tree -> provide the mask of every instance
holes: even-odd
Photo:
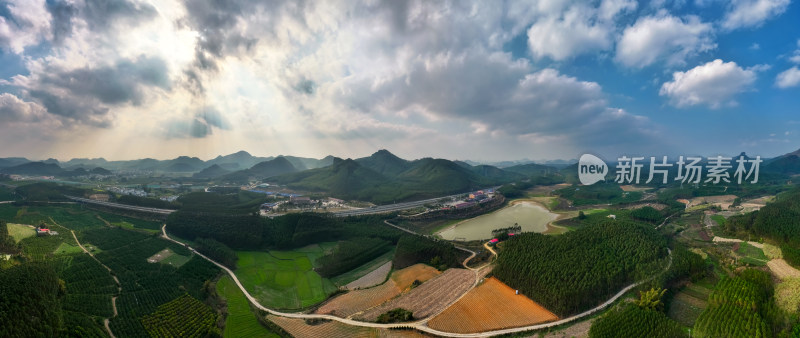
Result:
[[[587,218],[587,217],[583,211],[579,211],[578,218],[578,219],[583,220]]]
[[[634,303],[641,308],[648,310],[652,310],[663,311],[664,305],[661,300],[661,299],[667,290],[659,288],[651,288],[650,290],[643,292],[640,291],[640,298]]]

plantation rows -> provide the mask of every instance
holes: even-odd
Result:
[[[71,235],[66,229],[55,227],[50,230],[55,230],[60,233],[56,236],[51,235],[40,237],[36,236],[27,238],[21,241],[20,244],[23,248],[23,253],[28,257],[36,261],[43,261],[43,260],[54,257],[53,251],[62,243],[74,243],[74,240]]]
[[[141,320],[148,333],[152,336],[157,337],[206,337],[217,330],[215,325],[217,317],[211,308],[188,294],[184,295],[168,303],[159,306],[155,312],[149,315],[144,316]]]
[[[727,303],[721,306],[709,307],[700,315],[695,324],[695,336],[700,337],[771,337],[771,330],[769,326],[762,318],[759,313],[737,305]]]
[[[151,236],[137,232],[116,228],[102,227],[104,228],[93,229],[81,232],[79,238],[84,243],[91,243],[103,250],[109,250],[143,240]]]
[[[551,236],[534,233],[523,233],[508,240],[493,272],[497,278],[562,317],[579,312],[598,305],[628,284],[649,275],[662,268],[663,260],[667,255],[666,242],[650,225],[620,221],[606,221],[606,222],[556,236]]]
[[[650,309],[651,310],[641,308],[630,303],[621,310],[611,311],[606,315],[596,320],[592,325],[589,332],[589,337],[595,338],[614,337],[648,337],[655,338],[662,337],[666,338],[679,337],[688,337],[679,324],[671,320],[662,312]]]
[[[733,278],[725,278],[718,283],[715,290],[709,297],[708,307],[702,312],[695,323],[693,335],[697,337],[768,337],[773,334],[769,324],[762,317],[763,311],[768,310],[770,280],[767,272],[753,270],[745,270],[741,275]]]
[[[147,262],[147,258],[167,247],[179,255],[192,255],[185,247],[155,237],[145,238],[134,236],[130,237],[133,242],[99,253],[97,257],[115,272],[122,285],[122,293],[117,300],[118,316],[111,320],[111,327],[115,335],[127,337],[147,336],[147,331],[140,321],[142,317],[155,312],[158,307],[186,293],[198,298],[205,298],[204,283],[219,273],[219,269],[212,264],[198,257],[194,257],[188,262],[179,268],[164,264]],[[92,236],[105,234],[116,240],[121,231],[132,234],[136,233],[121,229],[109,229],[115,231],[96,231]],[[101,243],[104,239],[98,238],[96,243]]]

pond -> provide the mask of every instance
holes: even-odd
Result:
[[[461,222],[451,227],[444,229],[436,234],[440,236],[444,239],[451,240],[455,239],[468,241],[473,240],[491,239],[492,235],[491,231],[495,229],[511,227],[516,223],[522,227],[522,232],[545,232],[547,229],[547,224],[553,220],[555,220],[558,215],[549,211],[543,207],[535,203],[527,201],[517,201],[511,206]]]

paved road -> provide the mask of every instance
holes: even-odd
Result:
[[[378,206],[371,208],[365,208],[353,210],[342,211],[333,213],[336,216],[344,217],[349,216],[385,213],[396,211],[416,208],[425,205],[425,204],[436,203],[440,200],[446,198],[453,198],[467,194],[468,193],[461,193],[452,195],[416,201],[391,204]]]
[[[102,201],[88,199],[72,196],[65,196],[68,198],[78,202],[85,203],[100,205],[108,207],[130,210],[144,212],[166,215],[168,215],[176,211],[176,210],[154,208],[143,207]]]
[[[630,285],[620,291],[610,299],[594,308],[580,314],[576,315],[553,322],[522,327],[468,334],[444,332],[430,328],[425,324],[434,316],[415,322],[388,324],[383,324],[359,321],[322,314],[288,313],[274,310],[261,305],[244,287],[234,273],[230,269],[187,246],[192,252],[221,268],[230,276],[246,297],[255,307],[270,314],[289,318],[304,319],[324,319],[336,321],[344,324],[363,327],[386,329],[411,328],[424,332],[445,337],[461,337],[465,338],[476,337],[484,337],[549,328],[567,323],[592,314],[606,308],[630,290],[656,277],[655,275],[649,278]],[[186,246],[187,245],[169,237],[166,232],[166,223],[162,227],[162,237],[177,244]],[[665,271],[672,265],[672,254],[670,249],[668,264]]]

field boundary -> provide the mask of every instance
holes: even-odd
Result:
[[[404,323],[384,324],[358,321],[330,315],[298,313],[286,313],[268,308],[259,303],[244,287],[232,270],[200,253],[186,244],[169,237],[166,231],[166,223],[162,227],[162,238],[186,247],[194,253],[210,262],[229,274],[236,284],[242,291],[246,297],[255,307],[272,315],[290,318],[307,319],[323,319],[336,321],[344,324],[363,327],[390,329],[415,329],[423,332],[446,337],[462,337],[466,338],[477,337],[484,337],[537,330],[562,325],[587,316],[604,309],[632,289],[655,278],[658,274],[625,287],[611,298],[598,306],[579,314],[558,321],[523,327],[467,334],[438,331],[427,326],[430,317],[420,321]],[[672,263],[672,251],[668,248],[668,263],[664,271],[668,270]],[[415,234],[412,230],[400,229]]]

